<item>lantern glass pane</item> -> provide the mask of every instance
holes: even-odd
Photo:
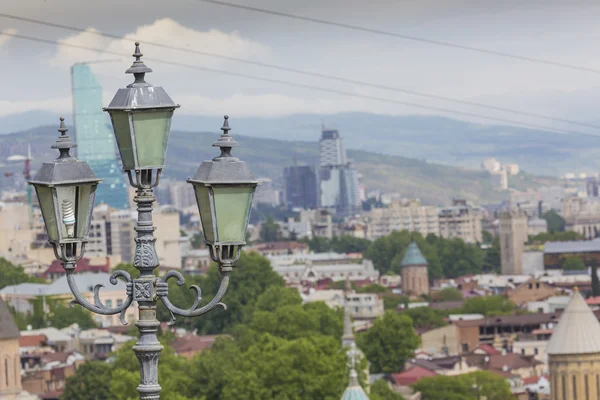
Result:
[[[244,242],[248,220],[249,210],[250,210],[252,194],[254,188],[250,186],[217,186],[213,188],[214,192],[215,213],[216,215],[218,241],[227,243],[234,242]]]
[[[78,222],[77,208],[78,206],[76,192],[77,186],[57,186],[56,189],[58,214],[59,215],[58,224],[60,239],[76,238],[75,223]]]
[[[137,168],[156,167],[164,165],[164,160],[166,149],[169,130],[169,120],[173,111],[151,111],[149,112],[141,112],[133,113],[133,120],[138,162]]]
[[[55,241],[59,240],[58,230],[55,212],[53,202],[52,189],[45,186],[35,185],[37,195],[42,213],[48,236],[51,241]]]
[[[123,168],[126,170],[135,169],[135,164],[134,159],[129,120],[129,114],[125,112],[118,112],[112,111],[110,113],[114,131],[123,164]]]
[[[93,205],[90,201],[93,196],[95,196],[96,185],[87,184],[77,186],[77,196],[76,219],[76,237],[83,238],[87,236],[89,226],[90,212],[90,204]]]
[[[215,240],[214,236],[212,215],[210,209],[209,188],[203,185],[198,185],[194,184],[200,215],[203,230],[205,239],[213,243]]]

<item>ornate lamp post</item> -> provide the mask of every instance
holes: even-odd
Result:
[[[101,285],[94,287],[95,300],[93,304],[85,299],[75,285],[73,274],[76,261],[83,256],[94,200],[95,189],[99,181],[85,162],[77,160],[69,155],[69,149],[76,146],[69,138],[61,117],[61,136],[54,147],[60,150],[60,158],[50,163],[45,163],[31,183],[36,189],[49,238],[57,258],[63,262],[71,290],[75,298],[72,302],[78,304],[95,313],[106,315],[121,314],[121,323],[126,324],[124,313],[134,300],[139,304],[139,318],[136,324],[140,332],[139,339],[133,349],[139,361],[141,380],[137,390],[142,400],[159,400],[161,387],[158,382],[158,364],[162,347],[157,337],[159,322],[156,318],[157,301],[161,300],[171,314],[170,323],[174,323],[175,315],[200,316],[219,306],[226,308],[221,301],[227,290],[231,273],[245,243],[245,236],[253,194],[258,183],[244,162],[232,156],[230,150],[238,144],[229,136],[228,118],[226,115],[221,138],[212,145],[220,148],[221,154],[210,161],[204,161],[190,182],[194,187],[207,245],[213,260],[218,263],[222,278],[220,287],[214,299],[201,308],[201,289],[193,285],[197,299],[189,309],[178,308],[169,301],[167,280],[174,277],[180,286],[185,283],[181,272],[172,271],[160,278],[153,276],[153,270],[159,266],[152,219],[153,188],[157,186],[164,164],[171,117],[178,105],[173,102],[163,89],[144,82],[145,74],[152,71],[141,60],[142,55],[136,42],[134,65],[125,72],[134,74],[135,81],[124,89],[119,90],[105,111],[109,112],[124,168],[128,175],[131,186],[135,188],[138,215],[134,265],[141,273],[133,279],[126,271],[116,271],[111,276],[111,283],[116,284],[119,277],[127,282],[127,300],[116,308],[109,308],[102,304],[98,295]]]

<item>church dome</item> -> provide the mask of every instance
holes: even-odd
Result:
[[[358,381],[356,370],[352,370],[350,376],[350,383],[343,394],[341,400],[370,400],[366,393],[360,385]]]
[[[427,262],[416,243],[413,240],[410,244],[403,257],[401,262],[401,266],[414,266],[427,265]]]

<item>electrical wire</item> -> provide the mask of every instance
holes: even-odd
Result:
[[[266,63],[203,51],[150,41],[128,39],[127,37],[105,32],[87,29],[24,17],[0,13],[0,17],[77,32],[86,33],[108,38],[122,40],[127,40],[132,42],[137,41],[142,44],[155,46],[161,48],[168,49],[226,60],[251,65],[309,76],[328,80],[357,85],[388,91],[401,93],[470,106],[547,120],[576,125],[589,128],[600,129],[600,125],[596,125],[578,121],[514,109],[496,106],[428,93],[412,90],[351,79],[283,66]]]
[[[364,32],[392,37],[435,45],[459,49],[474,52],[515,59],[525,61],[549,65],[556,67],[567,68],[575,70],[600,74],[600,70],[588,67],[570,64],[549,60],[492,50],[449,42],[445,41],[430,39],[403,34],[339,22],[294,14],[256,7],[227,2],[219,0],[196,0],[196,1],[239,9],[308,22]]]
[[[419,104],[376,96],[365,95],[341,90],[326,88],[282,80],[217,69],[179,62],[145,57],[146,60],[174,66],[236,77],[311,90],[357,98],[400,105],[409,107],[472,118],[487,120],[554,133],[571,134],[599,138],[599,135],[578,131],[558,129],[542,125],[535,124],[503,118],[444,108]],[[53,40],[0,31],[0,35],[8,36],[19,39],[80,49],[98,53],[115,55],[129,58],[130,54],[123,53]]]

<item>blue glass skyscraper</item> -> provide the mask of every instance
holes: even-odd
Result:
[[[129,208],[128,193],[127,188],[121,168],[115,139],[106,114],[102,110],[102,89],[96,77],[91,70],[90,66],[86,64],[74,64],[71,70],[72,82],[74,120],[76,141],[78,145],[77,149],[77,158],[87,161],[97,176],[103,180],[96,190],[96,204],[104,203],[114,208],[121,209]]]

